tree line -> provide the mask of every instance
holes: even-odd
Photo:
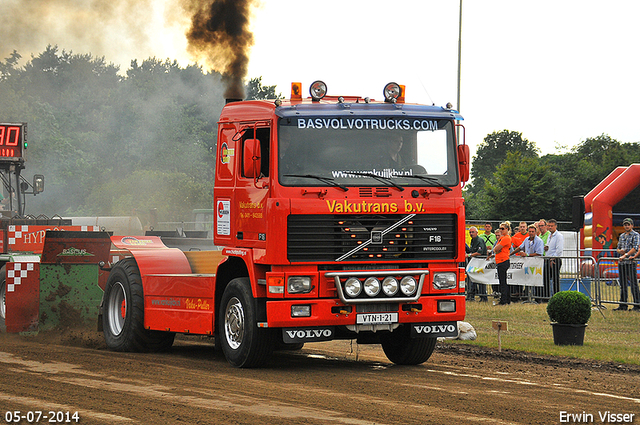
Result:
[[[46,175],[45,193],[28,197],[27,214],[46,216],[142,215],[155,208],[160,221],[179,221],[187,219],[194,208],[212,208],[216,145],[217,121],[224,103],[222,74],[206,71],[195,64],[182,67],[175,61],[150,58],[140,62],[133,60],[126,71],[120,73],[120,67],[90,54],[75,54],[50,46],[21,65],[21,55],[15,51],[0,64],[0,122],[28,122],[29,144],[24,175],[28,178],[36,173]],[[524,219],[552,218],[570,222],[573,196],[586,194],[616,167],[640,162],[640,144],[622,143],[604,134],[584,141],[567,152],[540,156],[537,146],[514,131],[504,130],[486,136],[472,159],[471,180],[464,192],[468,219],[495,219],[517,221]],[[260,77],[248,81],[245,88],[247,99],[277,98],[276,87],[263,85]],[[616,207],[616,211],[633,212],[638,210],[634,202],[640,192],[635,191]]]
[[[479,145],[472,161],[471,183],[464,190],[467,218],[473,220],[494,219],[516,221],[554,218],[560,221],[572,221],[573,196],[584,196],[618,166],[625,166],[640,162],[640,143],[622,143],[605,134],[586,139],[565,153],[540,155],[535,143],[523,138],[520,132],[505,130],[487,135]],[[640,212],[637,203],[640,192],[637,188],[613,208],[617,212]]]
[[[175,61],[150,58],[140,62],[133,60],[126,72],[120,73],[120,67],[90,54],[75,54],[49,46],[20,66],[21,55],[15,51],[0,64],[0,122],[28,122],[28,145],[24,175],[45,174],[46,192],[27,199],[27,214],[48,216],[143,215],[155,208],[160,221],[187,220],[192,209],[213,207],[213,175],[215,166],[217,122],[224,103],[222,75],[216,72],[206,72],[196,64],[182,67]],[[275,98],[275,86],[263,86],[260,77],[249,80],[246,87],[247,98]]]

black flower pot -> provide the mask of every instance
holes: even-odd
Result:
[[[567,324],[551,323],[553,329],[554,345],[583,345],[585,332],[587,324]]]

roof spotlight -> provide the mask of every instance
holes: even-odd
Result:
[[[326,95],[327,91],[327,87],[325,83],[319,80],[317,80],[312,83],[310,87],[310,94],[311,96],[314,101],[318,101],[320,100]]]
[[[394,82],[390,82],[385,86],[383,91],[385,102],[390,102],[395,103],[402,94],[401,86]]]

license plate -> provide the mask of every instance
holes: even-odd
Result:
[[[398,322],[398,313],[366,313],[364,314],[357,314],[356,319],[356,324],[389,324]]]

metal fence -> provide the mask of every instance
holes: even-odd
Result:
[[[509,286],[512,301],[530,302],[546,302],[556,291],[574,290],[582,292],[590,298],[596,306],[604,306],[609,303],[630,308],[640,309],[640,292],[638,284],[638,265],[635,266],[636,272],[626,283],[624,287],[620,286],[618,259],[612,251],[605,251],[599,252],[594,250],[591,255],[577,255],[557,257],[545,257],[543,281],[543,287],[517,285],[510,282]],[[490,285],[476,284],[467,281],[467,300],[484,300],[499,296],[497,285]]]
[[[620,275],[619,259],[615,251],[609,250],[593,250],[596,260],[594,269],[587,268],[583,273],[598,276],[596,281],[598,291],[597,304],[603,306],[607,304],[616,304],[623,308],[631,308],[640,309],[640,292],[638,284],[638,262],[626,263],[629,270],[627,282],[621,282]]]

